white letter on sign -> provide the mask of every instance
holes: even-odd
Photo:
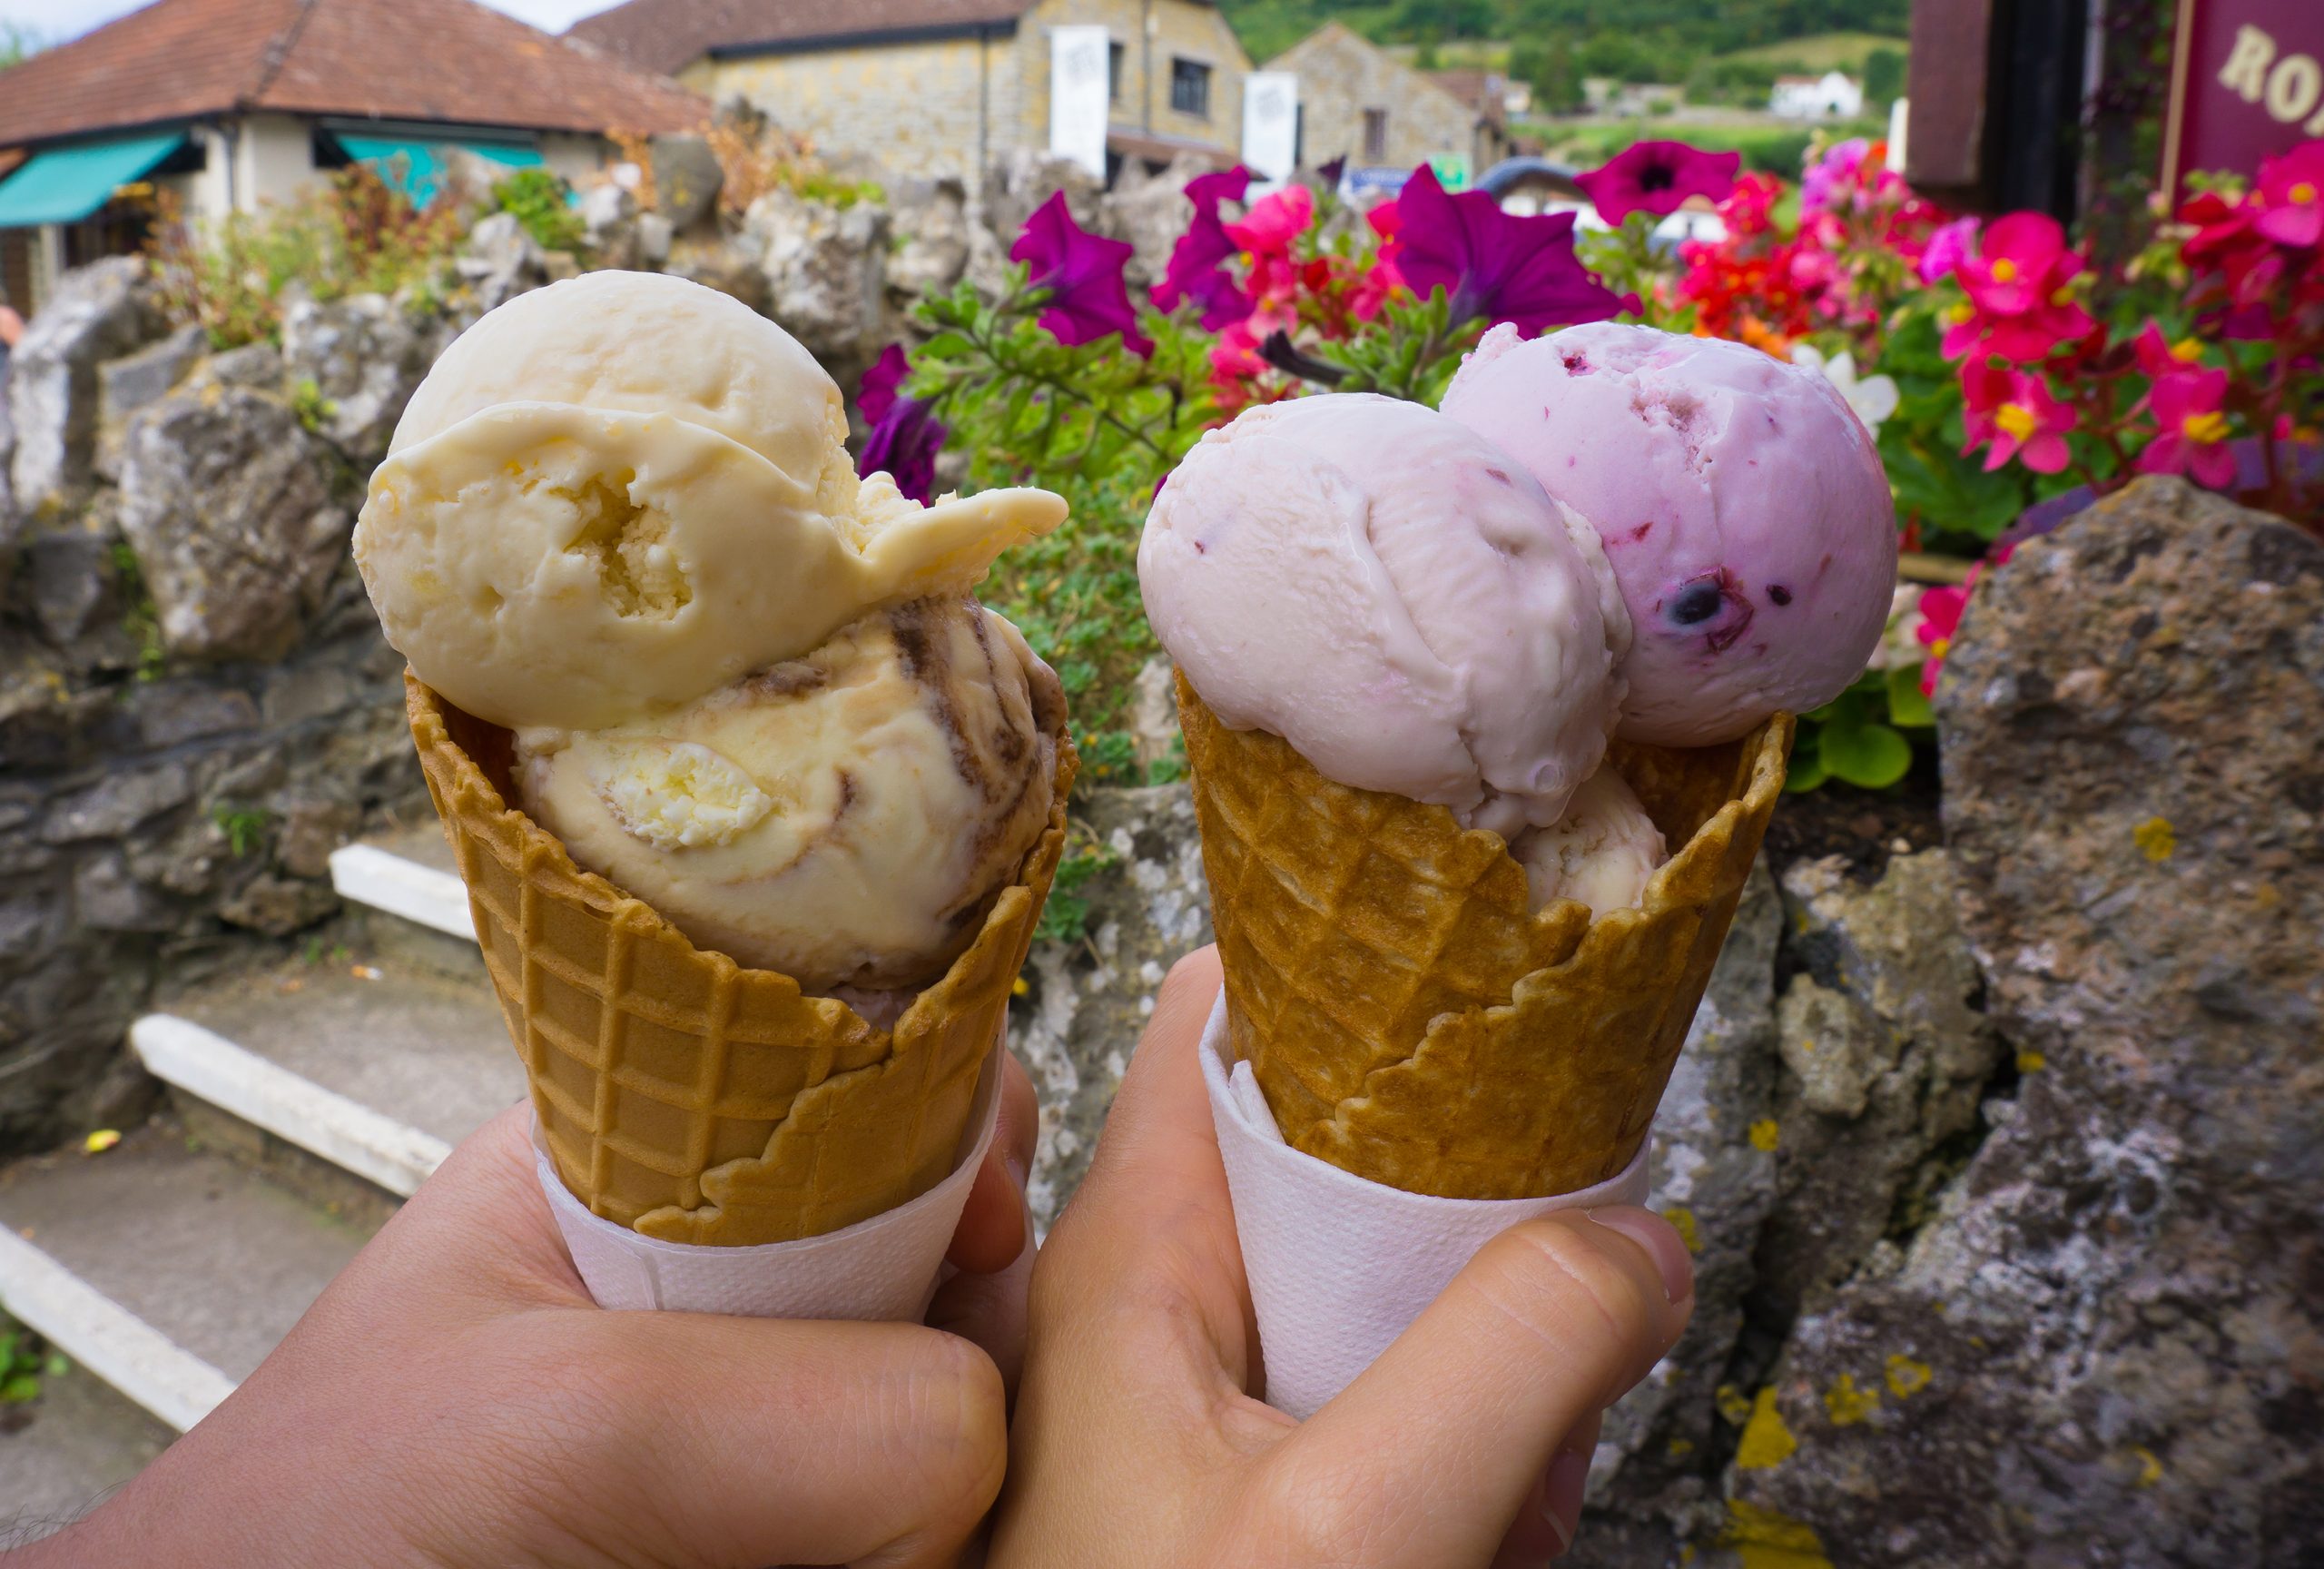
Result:
[[[2324,70],[2313,57],[2304,54],[2291,54],[2279,61],[2267,79],[2266,104],[2269,113],[2279,122],[2290,123],[2300,120],[2317,106],[2319,95],[2324,95]]]
[[[2276,44],[2270,35],[2253,25],[2240,26],[2231,53],[2218,78],[2219,84],[2235,91],[2249,103],[2259,103],[2266,88],[2268,69],[2276,57]]]

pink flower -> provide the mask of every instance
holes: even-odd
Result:
[[[1393,265],[1402,281],[1424,298],[1442,286],[1449,294],[1449,320],[1455,325],[1481,318],[1491,323],[1512,322],[1529,336],[1556,326],[1606,320],[1624,309],[1636,310],[1635,297],[1615,296],[1581,265],[1575,252],[1572,212],[1521,217],[1504,212],[1494,197],[1482,191],[1448,195],[1425,164],[1409,177],[1396,202]]]
[[[1154,344],[1136,331],[1136,316],[1127,293],[1124,268],[1134,249],[1129,243],[1088,234],[1073,221],[1060,190],[1033,212],[1009,252],[1010,259],[1029,264],[1030,288],[1046,293],[1039,321],[1062,345],[1080,345],[1118,333],[1124,346],[1140,356],[1151,355]]]
[[[2230,376],[2224,368],[2165,375],[2155,382],[2151,397],[2152,409],[2161,427],[2161,433],[2140,455],[2135,465],[2142,472],[2190,474],[2200,484],[2220,490],[2233,484],[2237,466],[2228,443],[2230,429],[2222,407]]]
[[[1952,274],[1963,261],[1971,254],[1977,237],[1978,224],[1974,217],[1965,217],[1939,227],[1931,235],[1918,264],[1918,275],[1923,282],[1933,284]]]
[[[2053,397],[2045,381],[2036,376],[1972,361],[1962,369],[1966,434],[1963,453],[1989,443],[1984,468],[1991,472],[2015,457],[2035,472],[2056,473],[2065,469],[2071,456],[2063,434],[2076,426],[2077,411]]]
[[[1960,587],[1933,587],[1922,589],[1916,606],[1921,619],[1914,628],[1915,639],[1931,651],[1924,663],[1919,685],[1925,696],[1935,696],[1938,676],[1978,579],[1986,567],[1998,567],[2006,563],[2014,553],[2014,546],[1997,546],[1984,561],[1972,565]]]
[[[1633,211],[1661,216],[1674,212],[1690,196],[1700,195],[1713,202],[1722,202],[1733,191],[1740,162],[1740,153],[1712,153],[1677,141],[1648,141],[1636,143],[1599,169],[1576,178],[1607,222],[1618,224]]]
[[[2140,371],[2152,381],[2184,372],[2200,365],[2201,344],[2192,338],[2184,339],[2174,344],[2167,341],[2156,322],[2149,321],[2132,344]]]
[[[1832,145],[1819,160],[1805,167],[1800,184],[1800,208],[1803,212],[1822,212],[1836,205],[1835,197],[1856,183],[1871,143],[1860,137],[1845,140]]]
[[[1225,232],[1240,249],[1256,255],[1286,255],[1293,240],[1313,222],[1314,194],[1305,185],[1291,184],[1254,204],[1240,222],[1225,225]]]
[[[2073,299],[2070,285],[2085,270],[2082,258],[2066,246],[2063,227],[2048,214],[2024,211],[2007,215],[1984,227],[1976,256],[1960,261],[1955,271],[1974,308],[1975,316],[1947,332],[1943,351],[1954,358],[1974,348],[2021,363],[2044,359],[2063,342],[2081,339],[2092,331],[2096,323]]]
[[[2324,140],[2307,142],[2279,157],[2261,159],[2257,187],[2260,209],[2255,226],[2261,234],[2280,244],[2297,247],[2315,246],[2324,236]]]

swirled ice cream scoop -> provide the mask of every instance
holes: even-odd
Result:
[[[1147,617],[1171,657],[1225,725],[1277,734],[1331,780],[1451,807],[1465,824],[1514,836],[1526,825],[1554,824],[1602,755],[1620,700],[1614,667],[1629,640],[1625,614],[1588,523],[1553,502],[1514,460],[1462,425],[1417,404],[1369,395],[1323,395],[1254,409],[1204,439],[1170,477],[1147,518],[1137,564]]]
[[[1884,627],[1897,551],[1891,493],[1871,438],[1828,380],[1738,343],[1675,335],[1633,325],[1596,322],[1527,341],[1507,325],[1492,330],[1452,380],[1443,411],[1512,455],[1552,495],[1596,525],[1632,622],[1621,735],[1664,745],[1694,747],[1739,736],[1776,710],[1806,711],[1830,700],[1861,673]]]
[[[606,271],[521,295],[485,316],[445,352],[414,397],[370,485],[353,548],[387,636],[425,682],[471,715],[505,725],[601,726],[695,698],[760,666],[799,656],[872,606],[973,587],[1001,549],[1054,528],[1066,514],[1060,499],[1041,490],[1000,489],[922,509],[880,478],[859,482],[843,444],[847,423],[838,386],[783,329],[715,290],[660,275]]]
[[[1007,621],[962,595],[911,602],[863,616],[812,652],[649,718],[596,730],[518,729],[516,781],[525,810],[564,842],[576,860],[655,907],[699,945],[791,975],[812,992],[924,983],[970,942],[985,913],[1048,823],[1063,698],[1056,678]]]

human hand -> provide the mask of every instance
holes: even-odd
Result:
[[[466,1141],[319,1299],[282,1344],[230,1399],[83,1523],[24,1551],[12,1565],[431,1565],[499,1569],[857,1564],[907,1569],[954,1564],[982,1525],[1006,1464],[1005,1390],[1019,1363],[1029,1235],[1021,1189],[1037,1126],[1031,1084],[1009,1061],[1000,1129],[950,1251],[963,1272],[940,1292],[926,1326],[768,1320],[597,1309],[570,1263],[537,1182],[525,1109],[507,1111]]]
[[[1260,1403],[1258,1347],[1227,1189],[1196,1051],[1221,980],[1215,952],[1204,949],[1173,969],[1113,1108],[1090,1172],[1035,1262],[1028,1357],[990,1562],[996,1568],[1331,1565],[1337,1569],[1502,1569],[1544,1562],[1571,1544],[1600,1416],[1671,1347],[1692,1308],[1691,1261],[1677,1233],[1657,1215],[1628,1206],[1565,1213],[1516,1226],[1489,1245],[1371,1369],[1304,1425]]]

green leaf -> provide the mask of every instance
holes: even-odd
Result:
[[[1814,747],[1801,747],[1795,750],[1790,760],[1785,785],[1787,793],[1804,794],[1814,790],[1826,782],[1829,775]]]
[[[1920,673],[1917,668],[1907,666],[1889,669],[1886,674],[1889,722],[1896,725],[1915,728],[1933,727],[1935,722],[1932,706],[1920,687]]]
[[[963,354],[973,347],[968,337],[958,331],[946,331],[934,335],[912,352],[911,357],[915,362],[938,360]]]
[[[0,1404],[24,1404],[38,1398],[41,1393],[41,1381],[37,1373],[24,1373],[12,1376],[0,1382]]]
[[[1818,748],[1821,764],[1830,775],[1853,784],[1870,789],[1886,788],[1901,780],[1911,767],[1911,745],[1895,729],[1885,724],[1841,721],[1825,725],[1820,733]]]

